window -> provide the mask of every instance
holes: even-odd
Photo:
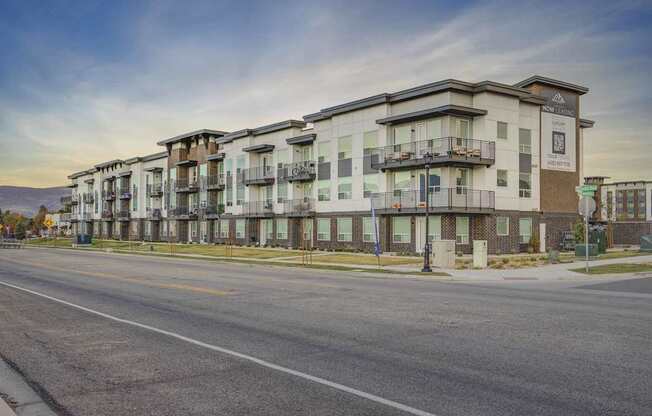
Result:
[[[283,166],[289,162],[289,149],[285,149],[281,150],[276,151],[277,167],[279,169],[283,168]]]
[[[394,135],[393,144],[398,145],[408,143],[412,141],[412,126],[408,124],[407,125],[403,125],[395,127],[393,131]]]
[[[457,138],[467,139],[470,138],[470,124],[469,120],[463,119],[455,119],[455,122]]]
[[[509,217],[502,217],[500,216],[496,218],[496,231],[498,236],[508,236],[509,234]]]
[[[532,218],[519,218],[519,242],[522,244],[529,244],[531,238],[532,232]]]
[[[338,183],[338,200],[348,200],[352,199],[352,181],[351,177],[346,177],[342,178],[339,178]]]
[[[497,171],[497,186],[500,187],[507,187],[508,185],[508,171],[499,169]]]
[[[624,216],[624,212],[623,208],[624,198],[625,191],[619,189],[616,193],[616,211],[617,219],[622,219]]]
[[[632,190],[628,190],[627,192],[626,190],[627,196],[627,200],[626,198],[627,204],[627,217],[630,218],[634,218],[635,209],[634,198],[634,191]]]
[[[244,239],[245,237],[245,220],[243,219],[237,219],[236,222],[235,238],[238,239]]]
[[[644,189],[639,189],[638,192],[638,218],[643,219],[647,218],[646,217],[646,190]]]
[[[364,132],[363,137],[363,149],[372,149],[378,147],[378,132],[379,131],[375,130],[374,131]]]
[[[132,193],[132,211],[137,211],[138,209],[138,197],[137,186],[135,183],[132,188],[133,188]]]
[[[233,179],[232,175],[233,163],[232,159],[227,159],[225,162],[226,177],[226,181],[225,202],[226,206],[233,206]]]
[[[288,190],[288,183],[284,181],[283,182],[279,181],[277,184],[277,203],[283,203],[289,197],[287,196]]]
[[[394,173],[394,191],[409,191],[411,188],[411,171],[399,171]]]
[[[527,129],[519,129],[519,152],[525,154],[532,154],[532,153],[531,130]]]
[[[465,168],[457,168],[456,171],[456,191],[458,195],[466,194],[467,188],[471,188],[472,184],[472,170]]]
[[[428,223],[429,221],[428,228],[429,242],[441,240],[441,216],[429,216]]]
[[[375,243],[375,236],[376,230],[374,230],[373,217],[363,217],[363,242],[370,243]],[[376,227],[378,227],[378,220],[376,217]]]
[[[229,220],[223,219],[224,220],[219,220],[219,237],[225,239],[229,238]]]
[[[612,219],[613,211],[613,192],[608,190],[607,195],[607,219],[610,220]]]
[[[196,238],[198,234],[197,226],[197,222],[195,221],[191,221],[193,222],[190,222],[191,233],[191,237],[194,238]]]
[[[497,132],[496,137],[499,139],[508,139],[508,124],[505,122],[498,121],[497,124]]]
[[[242,205],[244,204],[245,190],[245,185],[242,183],[238,183],[236,189],[236,205]]]
[[[273,224],[271,219],[267,219],[269,220],[263,220],[263,227],[265,236],[267,240],[272,240],[274,235],[273,228]]]
[[[469,217],[461,217],[457,216],[456,219],[456,243],[462,245],[469,244]]]
[[[531,173],[519,173],[519,197],[524,198],[531,198]]]
[[[331,222],[330,218],[317,218],[317,241],[330,241],[330,226]]]
[[[324,163],[329,161],[330,159],[330,144],[329,140],[324,142],[319,142],[318,145],[318,163]]]
[[[284,240],[288,238],[288,220],[285,218],[281,219],[276,219],[276,238],[282,240]]]
[[[411,217],[392,217],[392,239],[394,243],[410,243],[411,239]]]
[[[330,186],[331,184],[329,180],[322,180],[318,181],[318,200],[321,201],[330,201]]]
[[[368,198],[373,193],[377,193],[379,189],[379,174],[369,174],[363,176],[363,197]]]
[[[351,136],[347,136],[338,138],[338,160],[349,159],[352,157],[352,140]]]
[[[348,242],[352,241],[352,218],[337,218],[337,241]]]

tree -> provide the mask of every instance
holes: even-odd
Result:
[[[33,223],[32,228],[35,232],[40,232],[44,227],[43,223],[47,214],[48,214],[48,208],[43,205],[41,205],[37,213],[33,219]]]
[[[24,222],[19,222],[16,226],[14,234],[15,238],[21,240],[25,238],[26,232],[26,227]]]

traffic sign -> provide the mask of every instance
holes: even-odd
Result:
[[[597,185],[580,185],[582,186],[577,186],[575,189],[578,194],[582,196],[588,196],[593,197],[595,193],[597,190]]]
[[[580,200],[578,206],[578,210],[580,214],[585,217],[589,217],[595,212],[596,208],[596,203],[594,199],[590,196],[583,196]]]

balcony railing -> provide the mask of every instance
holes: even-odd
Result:
[[[114,216],[112,211],[108,210],[106,210],[102,212],[101,217],[102,219],[107,220],[112,220]]]
[[[296,162],[284,165],[279,174],[282,178],[288,180],[289,182],[308,181],[313,181],[316,177],[316,161],[303,161],[301,162]]]
[[[153,208],[147,208],[146,211],[146,215],[148,220],[156,221],[161,220],[162,216],[162,214],[161,209],[156,208],[152,209]]]
[[[213,205],[209,205],[202,209],[203,215],[208,219],[213,219],[217,218],[225,212],[225,205],[223,204],[211,204]]]
[[[78,194],[74,194],[72,195],[71,196],[71,204],[73,205],[77,205],[79,203],[80,199],[80,195]]]
[[[196,179],[181,178],[183,179],[177,179],[174,186],[176,192],[197,192],[199,189],[199,181]]]
[[[495,161],[495,143],[481,140],[447,137],[386,146],[369,150],[368,156],[371,160],[371,167],[375,169],[405,169],[423,166],[428,163],[432,165],[492,165]]]
[[[225,175],[223,174],[219,174],[215,175],[211,175],[204,179],[206,179],[205,185],[206,183],[206,189],[211,190],[219,190],[224,189],[226,184]]]
[[[94,202],[94,194],[92,193],[84,193],[82,198],[84,203],[87,204],[93,204]]]
[[[289,216],[307,216],[314,215],[315,211],[315,200],[312,198],[307,198],[288,200],[283,202],[283,209],[285,214]]]
[[[248,201],[244,203],[243,208],[243,212],[246,216],[251,217],[262,217],[269,216],[273,215],[274,211],[273,206],[273,201],[269,200],[264,201]]]
[[[163,193],[163,187],[162,183],[155,183],[151,184],[147,184],[147,195],[150,197],[157,197],[162,195]]]
[[[85,221],[92,221],[93,219],[92,213],[88,212],[86,212],[82,214],[82,219]]]
[[[112,190],[106,190],[102,192],[103,198],[106,201],[115,200],[115,196],[116,196],[115,192]]]
[[[60,221],[63,222],[70,222],[71,217],[71,213],[62,213],[60,216]]]
[[[492,212],[495,208],[495,192],[486,190],[476,190],[463,187],[447,188],[435,187],[430,191],[429,200],[429,212],[460,212],[479,213]],[[414,213],[425,212],[426,206],[426,190],[398,190],[393,192],[375,193],[370,196],[373,207],[381,213]]]
[[[178,219],[187,219],[196,218],[199,213],[199,206],[180,206],[171,210],[172,216]]]
[[[60,198],[60,201],[61,205],[71,205],[72,203],[72,196],[64,196]]]
[[[118,221],[128,221],[130,218],[130,211],[128,210],[120,210],[119,212],[118,210],[117,217]]]
[[[122,200],[131,199],[132,195],[132,194],[129,188],[120,188],[118,192],[119,194],[119,198]]]
[[[246,185],[266,185],[274,183],[275,178],[274,175],[274,168],[271,166],[261,166],[244,169],[241,173],[241,181]]]

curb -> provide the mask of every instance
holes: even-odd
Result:
[[[0,416],[58,416],[48,405],[28,384],[21,375],[8,364],[0,358],[0,392],[4,394],[17,404],[14,412],[2,398],[0,398]]]

